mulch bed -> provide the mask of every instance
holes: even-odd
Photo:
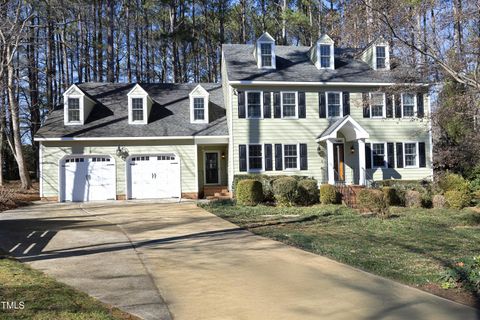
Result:
[[[4,182],[4,186],[0,186],[0,211],[4,211],[31,204],[31,202],[40,200],[38,182],[34,182],[32,188],[28,190],[22,189],[20,181],[7,181],[9,182]]]

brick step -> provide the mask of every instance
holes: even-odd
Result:
[[[215,198],[216,197],[225,196],[231,197],[231,195],[228,191],[226,192],[221,191],[223,192],[218,192],[214,193]]]
[[[229,196],[207,196],[206,199],[209,200],[229,200],[232,198]]]

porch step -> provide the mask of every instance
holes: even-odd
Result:
[[[341,185],[337,186],[337,191],[341,194],[342,202],[345,205],[351,208],[357,208],[358,206],[358,202],[357,200],[358,194],[361,190],[365,188],[364,186],[356,185]]]
[[[231,196],[230,192],[226,191],[221,191],[223,192],[217,192],[213,195],[216,197],[222,197],[226,196],[231,197]]]
[[[218,196],[207,196],[206,199],[209,200],[230,200],[231,198],[231,196],[229,195],[222,195]]]
[[[229,193],[228,187],[226,186],[216,185],[212,186],[208,185],[206,185],[203,187],[203,191],[204,197],[213,196],[216,194],[214,193]]]

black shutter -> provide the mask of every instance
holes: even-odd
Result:
[[[403,143],[396,143],[396,148],[397,164],[397,168],[403,168],[404,164],[403,163]]]
[[[271,171],[273,170],[273,166],[272,149],[272,144],[266,144],[264,145],[265,151],[265,171]]]
[[[245,108],[245,92],[241,91],[238,91],[238,117],[240,118],[244,118],[246,117]]]
[[[273,93],[274,107],[274,118],[281,118],[281,113],[280,96],[280,92],[275,92]]]
[[[324,92],[319,92],[319,117],[322,118],[326,118],[326,93]]]
[[[298,92],[298,104],[299,102],[298,109],[299,107],[298,114],[299,118],[306,118],[306,107],[305,92]]]
[[[307,148],[307,144],[300,144],[300,170],[308,170],[308,161]]]
[[[394,168],[395,166],[395,160],[394,147],[394,143],[388,142],[387,145],[387,158],[388,168]]]
[[[280,144],[275,144],[275,170],[283,170],[282,155],[282,145]]]
[[[247,171],[247,164],[246,145],[239,145],[239,171],[243,172]]]
[[[271,118],[271,93],[269,92],[263,92],[263,114],[264,118]]]
[[[366,169],[371,169],[372,167],[371,149],[371,144],[369,143],[365,143],[365,151],[366,165]]]
[[[423,168],[426,167],[426,147],[425,142],[419,142],[419,167]]]
[[[370,113],[369,98],[369,94],[367,93],[362,93],[363,111],[363,118],[370,118]]]
[[[401,118],[402,116],[402,112],[401,107],[402,109],[401,102],[401,95],[399,94],[397,94],[393,97],[395,97],[395,117],[397,118]]]
[[[343,116],[350,115],[350,97],[349,92],[343,92]]]
[[[422,93],[418,93],[417,96],[417,117],[422,118],[424,117],[424,102],[423,95]]]
[[[393,118],[393,106],[392,95],[391,95],[387,93],[386,96],[386,118]]]

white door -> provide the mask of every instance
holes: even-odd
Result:
[[[179,198],[181,193],[180,184],[180,160],[173,154],[159,154],[155,155],[132,156],[129,160],[127,170],[129,197],[131,199],[144,199],[167,198]]]
[[[108,156],[79,156],[75,157],[70,157],[64,160],[62,167],[64,171],[64,200],[80,202],[96,200],[113,200],[116,198],[115,177],[115,164],[113,159]]]

